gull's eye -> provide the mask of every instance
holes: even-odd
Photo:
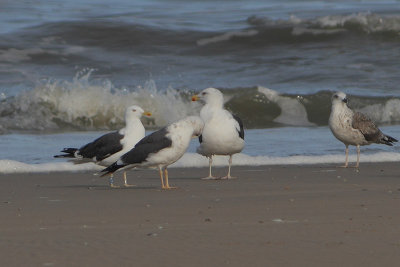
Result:
[[[132,109],[133,112],[136,112],[136,109]]]
[[[334,98],[338,98],[338,95],[334,95]]]
[[[201,95],[206,95],[207,93],[206,92],[202,92]]]

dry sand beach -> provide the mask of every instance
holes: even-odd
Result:
[[[18,174],[0,176],[1,203],[0,238],[0,266],[396,266],[400,260],[400,163],[363,163],[359,172],[354,169],[344,169],[326,165],[316,166],[280,166],[234,167],[233,174],[240,178],[228,181],[206,181],[198,179],[207,174],[207,168],[170,169],[170,181],[172,185],[179,186],[177,190],[161,191],[159,179],[155,170],[133,171],[128,174],[131,182],[137,184],[135,188],[109,189],[106,180],[87,173]],[[226,170],[216,168],[216,174],[222,175]],[[119,175],[115,180],[120,183]]]

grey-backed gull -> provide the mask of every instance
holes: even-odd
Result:
[[[225,109],[224,106],[223,94],[218,90],[214,88],[207,88],[192,97],[192,101],[201,101],[204,105],[200,112],[200,116],[205,123],[202,135],[199,138],[200,145],[197,149],[197,153],[207,157],[209,160],[209,176],[202,179],[218,179],[212,176],[212,159],[213,155],[229,155],[229,164],[227,176],[220,178],[222,179],[228,179],[233,178],[230,173],[231,169],[232,159],[233,154],[241,152],[244,147],[244,131],[243,124],[240,118],[232,114]]]

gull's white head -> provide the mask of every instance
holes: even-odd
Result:
[[[125,112],[125,120],[128,121],[132,119],[140,119],[142,115],[149,116],[153,115],[149,112],[144,111],[142,108],[136,105],[132,105],[127,108]]]
[[[192,96],[192,101],[200,101],[206,104],[213,106],[221,106],[222,108],[224,101],[222,92],[217,89],[213,88],[207,88],[200,92],[199,94]]]
[[[347,98],[346,94],[342,92],[337,92],[333,94],[332,99],[332,105],[338,105],[336,104],[346,105],[348,101]]]

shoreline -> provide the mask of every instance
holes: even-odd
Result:
[[[231,175],[239,177],[232,180],[205,181],[200,179],[208,174],[208,168],[169,168],[170,185],[180,187],[175,190],[161,191],[157,170],[141,170],[128,172],[128,182],[138,185],[132,188],[110,189],[107,184],[108,180],[94,175],[90,172],[80,173],[59,172],[47,173],[0,175],[0,187],[2,218],[0,225],[3,256],[0,260],[1,266],[25,266],[28,262],[32,266],[134,266],[362,266],[395,265],[400,259],[400,214],[398,210],[400,203],[400,163],[361,163],[360,170],[338,168],[334,165],[301,165],[233,166]],[[216,175],[226,175],[227,167],[217,167],[213,169]],[[117,174],[114,179],[116,184],[122,184],[121,174]]]

